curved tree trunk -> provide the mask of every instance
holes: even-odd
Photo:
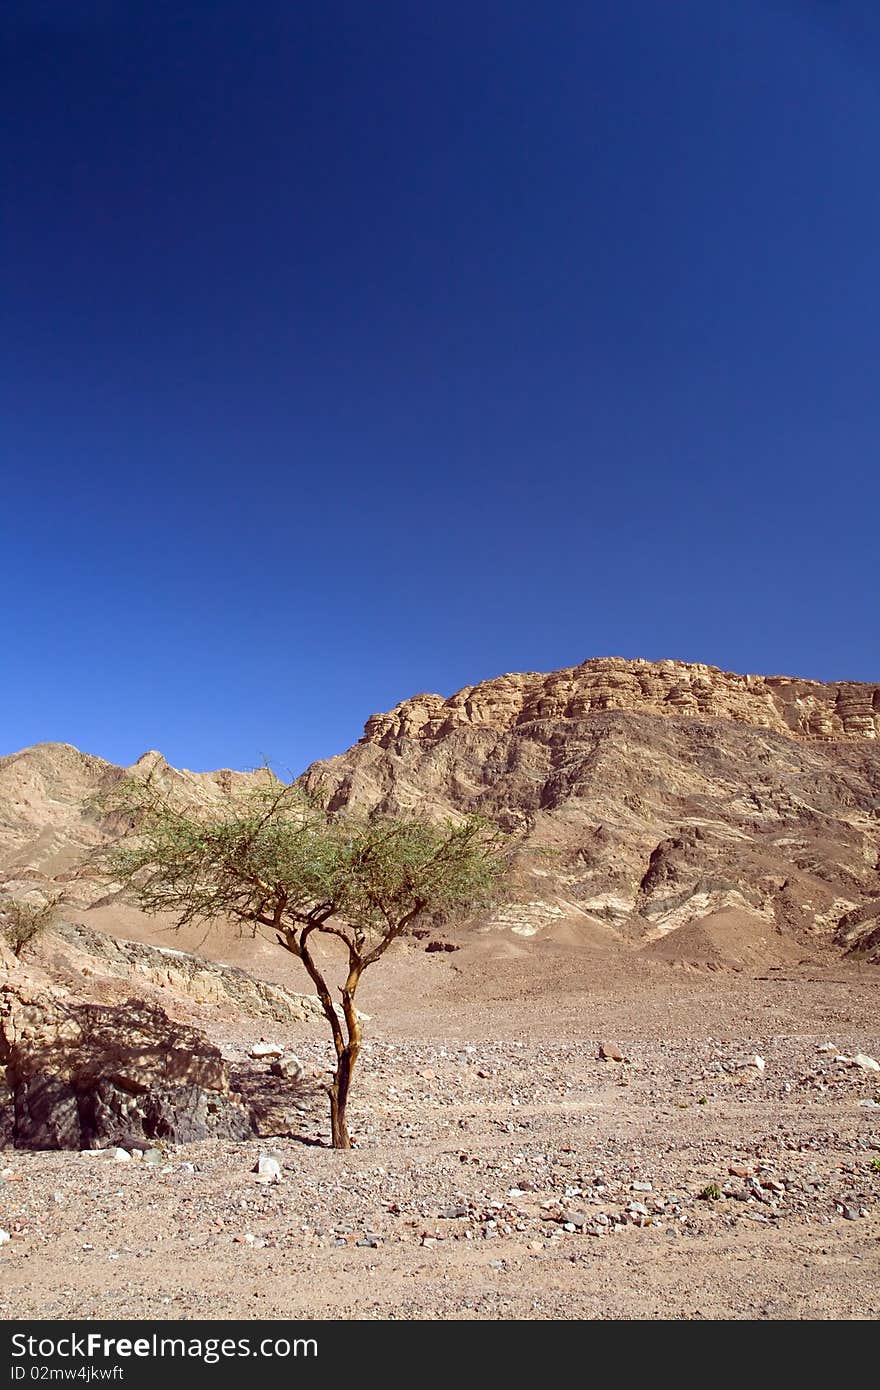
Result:
[[[349,1149],[351,1144],[346,1121],[346,1108],[353,1071],[360,1049],[362,1036],[359,1017],[354,1006],[354,996],[361,973],[361,963],[353,956],[349,975],[342,992],[342,1002],[348,1038],[347,1044],[338,1053],[338,1061],[333,1083],[330,1090],[332,1144],[334,1148]]]
[[[352,1147],[346,1120],[346,1111],[353,1070],[361,1047],[362,1035],[359,1018],[354,1005],[354,996],[364,965],[357,953],[349,946],[350,964],[348,977],[342,991],[342,1004],[347,1036],[346,1040],[326,982],[306,944],[307,937],[306,933],[297,945],[297,952],[316,986],[320,1001],[331,1028],[337,1059],[333,1080],[328,1090],[331,1114],[331,1146],[338,1149],[348,1149]]]
[[[352,1147],[346,1119],[347,1103],[356,1054],[352,1056],[351,1047],[346,1047],[339,1058],[333,1082],[329,1090],[331,1115],[331,1140],[333,1148],[348,1149]]]

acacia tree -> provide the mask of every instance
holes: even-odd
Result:
[[[10,898],[0,902],[0,933],[17,958],[21,958],[24,948],[31,944],[41,935],[53,927],[57,919],[58,898],[54,897],[42,903],[35,903]]]
[[[329,1089],[332,1145],[343,1150],[352,1147],[345,1114],[353,1072],[361,1047],[362,1029],[354,998],[362,975],[427,913],[435,920],[459,908],[487,900],[500,874],[504,849],[500,833],[477,816],[438,825],[419,820],[335,817],[319,799],[282,784],[198,808],[179,805],[153,781],[127,781],[111,805],[130,817],[131,830],[108,854],[108,873],[134,892],[144,912],[175,912],[178,927],[195,922],[237,921],[270,938],[301,961],[313,983],[332,1033],[337,1063]],[[340,1009],[334,1005],[326,967],[315,955],[315,939],[324,936],[342,941],[347,958]]]

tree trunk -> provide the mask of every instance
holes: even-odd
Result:
[[[332,1147],[342,1149],[351,1149],[351,1143],[346,1121],[346,1107],[353,1070],[361,1047],[362,1034],[358,1015],[354,1005],[354,997],[362,969],[362,963],[352,950],[349,974],[342,991],[342,1003],[348,1039],[346,1045],[337,1051],[338,1063],[330,1091]]]
[[[350,1042],[339,1057],[333,1082],[329,1090],[331,1115],[331,1140],[333,1148],[348,1149],[352,1147],[346,1119],[347,1102],[358,1046]]]
[[[333,1148],[348,1150],[352,1147],[346,1119],[347,1102],[354,1067],[361,1047],[362,1035],[359,1018],[354,1005],[354,997],[364,964],[349,943],[350,963],[349,973],[342,991],[342,1006],[346,1026],[347,1040],[344,1036],[327,985],[306,944],[307,931],[299,943],[299,955],[316,986],[323,1009],[331,1028],[337,1059],[337,1064],[332,1083],[328,1089],[331,1114],[331,1143]]]

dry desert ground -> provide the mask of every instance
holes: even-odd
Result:
[[[233,1061],[242,1060],[260,1034],[296,1051],[306,1067],[299,1136],[186,1145],[123,1161],[91,1153],[7,1151],[3,1156],[0,1225],[12,1235],[0,1251],[0,1310],[5,1318],[684,1319],[864,1319],[880,1314],[880,1071],[834,1058],[880,1057],[880,980],[876,968],[817,962],[753,973],[678,967],[550,945],[481,942],[450,954],[403,953],[363,987],[368,1039],[352,1101],[353,1152],[325,1148],[327,1123],[318,1083],[331,1053],[320,1024],[303,1024],[280,1035],[235,1016],[199,1021]],[[280,1181],[252,1172],[261,1155],[277,1160]],[[601,1044],[625,1060],[602,1060]]]

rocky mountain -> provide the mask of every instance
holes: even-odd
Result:
[[[708,965],[758,965],[829,946],[880,956],[880,685],[729,674],[705,665],[607,658],[547,674],[511,674],[466,688],[449,698],[423,693],[367,720],[363,740],[343,755],[312,765],[304,780],[325,787],[335,808],[397,813],[416,809],[433,815],[475,811],[494,817],[522,837],[513,899],[483,924],[483,929],[572,941],[618,940],[656,957]]]
[[[0,895],[49,886],[68,903],[90,908],[108,890],[99,883],[88,860],[89,852],[106,841],[113,825],[100,807],[100,799],[129,775],[152,776],[185,800],[204,803],[221,798],[235,789],[260,784],[267,775],[263,772],[238,772],[226,769],[205,774],[173,769],[159,752],[151,751],[141,756],[131,768],[123,768],[65,744],[43,743],[0,758]]]
[[[637,951],[647,958],[708,967],[759,968],[829,951],[880,959],[880,685],[730,674],[705,665],[607,658],[559,671],[505,675],[459,691],[449,698],[423,693],[367,720],[363,739],[342,755],[314,764],[303,777],[306,786],[323,786],[336,810],[445,816],[473,810],[491,816],[517,835],[518,850],[509,899],[481,921],[467,924],[467,937]],[[96,877],[87,854],[109,834],[96,798],[130,772],[159,776],[182,797],[205,802],[259,781],[266,773],[176,771],[154,752],[126,770],[65,745],[43,744],[0,759],[0,894],[60,892],[67,916],[103,930],[150,941],[156,933]],[[222,955],[235,963],[235,949],[226,939]]]

